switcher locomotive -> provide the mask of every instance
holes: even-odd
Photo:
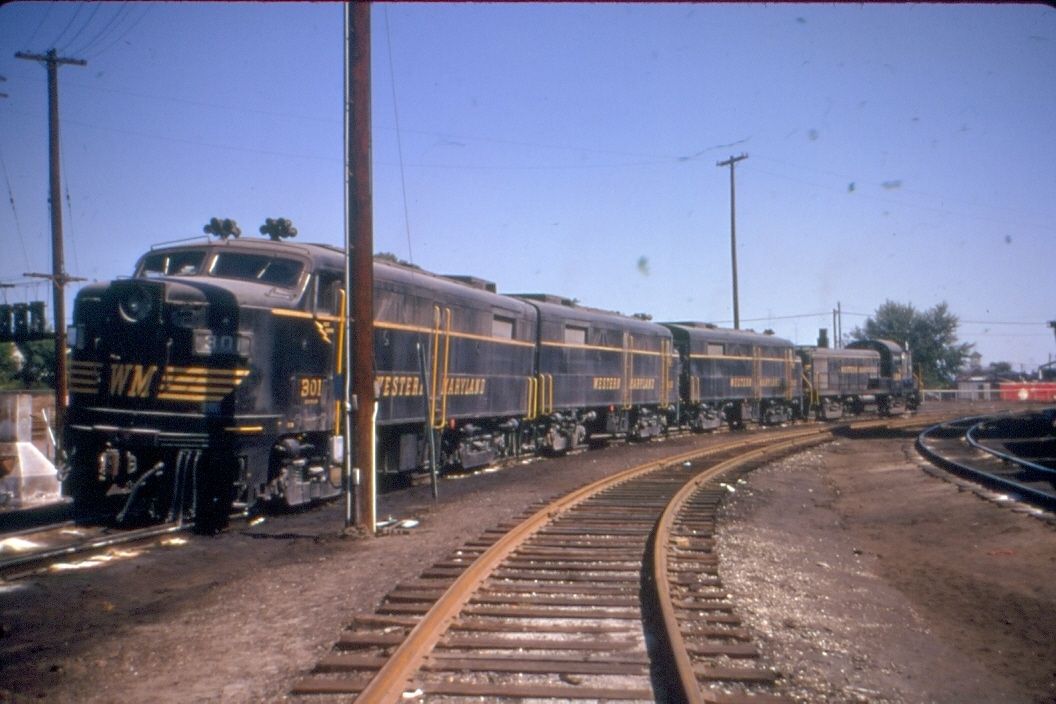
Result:
[[[338,493],[344,343],[344,251],[327,245],[230,239],[184,242],[154,248],[138,261],[133,278],[85,286],[77,295],[71,328],[70,397],[65,430],[68,465],[65,487],[81,517],[111,511],[121,521],[152,521],[191,516],[200,532],[222,529],[234,505],[249,508],[271,500],[297,506]],[[645,440],[679,426],[699,430],[750,423],[774,424],[815,416],[824,420],[860,412],[898,413],[919,403],[908,352],[888,341],[870,341],[855,349],[797,348],[774,335],[720,329],[700,323],[664,323],[592,308],[549,294],[500,295],[491,283],[472,277],[446,277],[380,258],[374,264],[374,338],[378,473],[401,474],[433,466],[471,468],[527,453],[559,453],[614,437]]]

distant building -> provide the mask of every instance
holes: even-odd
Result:
[[[1006,397],[1007,393],[1003,395],[1001,391],[1002,387],[1007,388],[1011,385],[1019,385],[1036,380],[1033,375],[1020,372],[1008,371],[995,371],[991,369],[983,370],[980,365],[981,356],[974,352],[970,357],[971,371],[960,375],[956,378],[957,392],[956,396],[957,400],[998,400]]]

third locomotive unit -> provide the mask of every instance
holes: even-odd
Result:
[[[223,527],[232,506],[277,500],[294,506],[337,493],[333,461],[340,452],[340,381],[343,377],[344,251],[325,245],[231,239],[176,244],[152,249],[138,261],[133,278],[86,286],[77,296],[71,330],[70,399],[65,432],[70,465],[65,487],[82,513],[113,505],[123,519],[156,520],[190,514],[204,531]],[[499,295],[493,284],[471,277],[443,277],[379,258],[374,264],[374,343],[377,403],[377,472],[400,473],[435,466],[471,468],[523,453],[564,451],[612,437],[647,439],[679,427],[701,430],[865,413],[898,414],[920,403],[909,351],[885,340],[856,342],[843,349],[796,346],[776,336],[689,322],[660,323],[587,307],[554,295]]]

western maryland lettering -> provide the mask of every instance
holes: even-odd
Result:
[[[449,396],[470,396],[483,395],[485,392],[486,382],[486,378],[482,377],[453,377],[447,379],[445,393]]]
[[[755,381],[752,377],[743,376],[739,377],[730,377],[730,388],[753,388],[756,384],[762,388],[776,388],[782,385],[783,379],[776,377],[761,377]]]
[[[249,373],[249,369],[215,369],[204,367],[167,367],[160,369],[158,365],[148,365],[124,363],[110,363],[109,368],[109,379],[108,388],[110,397],[139,398],[155,397],[160,400],[202,403],[220,401],[233,392]]]
[[[148,365],[113,363],[110,367],[110,376],[109,391],[111,396],[124,396],[132,398],[146,398],[151,396],[151,388],[152,382],[158,371],[157,365]]]
[[[875,376],[878,375],[878,367],[874,366],[866,366],[844,365],[838,368],[839,373],[844,375],[863,374],[871,374]]]
[[[379,398],[396,397],[422,396],[424,392],[420,377],[416,375],[377,375],[375,387]],[[477,396],[485,394],[487,381],[486,377],[448,377],[444,386],[444,395],[449,396]]]
[[[606,376],[604,377],[593,377],[592,382],[592,386],[593,390],[621,390],[623,383],[623,378],[615,376]],[[629,380],[628,386],[631,391],[644,390],[654,390],[657,386],[657,378],[653,377],[634,377]]]
[[[390,397],[420,396],[424,394],[419,375],[377,375],[375,383],[375,392],[379,398]]]

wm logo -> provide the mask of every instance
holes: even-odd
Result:
[[[159,368],[155,365],[146,366],[137,364],[111,364],[110,373],[110,396],[122,396],[144,398],[149,396],[153,380]]]

